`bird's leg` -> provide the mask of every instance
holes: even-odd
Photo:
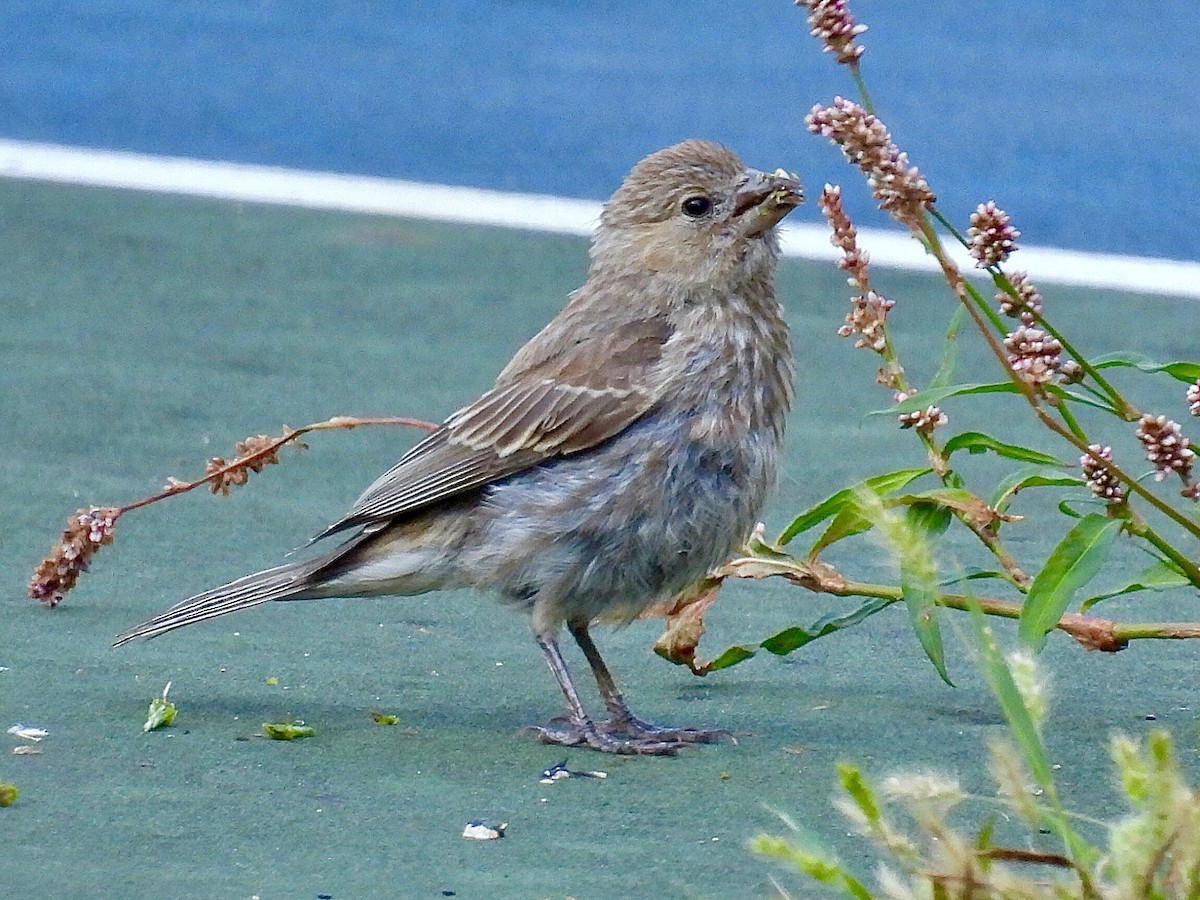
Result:
[[[675,743],[707,743],[731,736],[728,731],[662,727],[638,718],[630,710],[589,633],[586,623],[568,623],[568,628],[589,663],[604,703],[610,715],[609,720],[596,726],[602,733],[627,735],[631,738],[654,739]]]
[[[644,736],[635,737],[630,733],[631,740],[622,740],[614,737],[612,732],[598,728],[586,713],[556,640],[537,634],[536,640],[561,689],[570,712],[568,717],[557,717],[545,726],[534,726],[530,728],[542,742],[569,746],[582,745],[604,752],[626,754],[670,755],[680,748],[681,742],[673,740],[654,739]]]

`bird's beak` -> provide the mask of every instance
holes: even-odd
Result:
[[[733,195],[733,217],[738,218],[746,216],[745,226],[750,234],[758,234],[772,227],[785,217],[789,212],[804,201],[803,187],[796,178],[781,171],[770,174],[747,168]]]

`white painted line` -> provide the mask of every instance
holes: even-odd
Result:
[[[274,167],[89,149],[0,139],[0,177],[151,191],[245,201],[589,236],[599,217],[600,203],[591,201]],[[1029,271],[1034,283],[1055,283],[1200,298],[1200,263],[1023,246],[1011,260],[1012,267]],[[900,233],[876,229],[860,229],[859,239],[875,266],[936,272],[936,265],[917,243]],[[817,260],[835,260],[837,256],[822,225],[796,225],[783,228],[783,250],[786,255]],[[972,272],[971,260],[963,250],[956,258],[964,272]]]
[[[1048,247],[1027,246],[1022,244],[1006,263],[1006,271],[1026,270],[1035,284],[1060,284],[1200,299],[1200,263],[1124,255],[1093,253]],[[917,242],[899,231],[864,228],[858,230],[859,246],[867,250],[872,266],[927,272],[939,272],[939,267]],[[816,260],[836,261],[840,254],[830,245],[827,230],[813,226],[785,227],[782,236],[783,252],[787,255]],[[974,267],[974,261],[963,247],[947,243],[952,258],[967,277],[991,278]]]
[[[143,190],[233,200],[539,230],[575,234],[590,234],[599,215],[599,203],[536,195],[525,195],[361,176],[306,171],[246,164],[208,161],[0,140],[0,176],[86,185]]]

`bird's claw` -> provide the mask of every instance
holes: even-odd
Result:
[[[590,721],[578,722],[568,717],[556,717],[544,726],[530,726],[525,730],[535,735],[542,743],[566,746],[586,746],[597,751],[625,755],[673,755],[686,745],[686,739],[677,740],[666,737],[659,737],[600,727]],[[618,738],[616,734],[627,734],[627,738]]]
[[[624,735],[634,738],[643,738],[680,744],[715,743],[726,738],[736,743],[732,732],[725,729],[673,728],[656,725],[639,718],[629,713],[619,714],[597,726],[598,730],[609,735]]]

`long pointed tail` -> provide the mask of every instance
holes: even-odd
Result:
[[[326,560],[310,560],[304,562],[287,564],[249,575],[224,585],[208,590],[184,600],[160,614],[118,635],[113,646],[119,646],[139,637],[153,637],[174,629],[276,600],[302,599],[305,589],[312,587],[310,576]]]

